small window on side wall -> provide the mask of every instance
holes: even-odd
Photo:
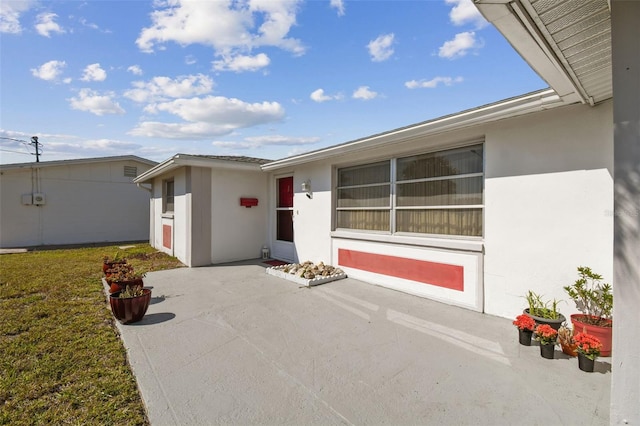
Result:
[[[174,212],[174,180],[167,180],[163,182],[163,212]]]

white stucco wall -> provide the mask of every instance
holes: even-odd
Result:
[[[411,293],[509,318],[521,312],[526,302],[522,297],[530,289],[546,298],[564,300],[559,309],[567,316],[577,311],[561,287],[575,281],[578,266],[589,266],[610,281],[612,275],[613,209],[611,103],[594,107],[579,105],[564,107],[411,141],[404,141],[325,161],[306,164],[293,170],[296,194],[294,201],[295,249],[300,260],[337,262],[337,248],[354,247],[361,251],[376,254],[398,254],[405,258],[447,263],[447,250],[451,262],[480,272],[476,283],[472,274],[465,274],[465,284],[470,291],[460,294],[437,288],[355,270],[350,270],[350,276]],[[333,166],[344,166],[475,143],[485,139],[485,225],[483,239],[450,239],[421,237],[374,236],[370,242],[357,240],[349,246],[349,236],[332,234],[333,205],[331,193]],[[299,186],[307,179],[312,179],[313,199],[306,198]]]
[[[312,164],[296,171],[294,175],[294,212],[293,217],[294,223],[295,257],[298,261],[303,262],[308,260],[316,263],[322,261],[328,264],[331,260],[331,240],[329,235],[331,231],[331,214],[326,213],[332,210],[331,175],[331,164],[327,162]],[[311,198],[308,198],[306,192],[301,191],[302,183],[309,180],[311,184]],[[272,224],[273,234],[275,236],[275,219]]]
[[[267,231],[267,223],[269,215],[268,186],[267,175],[259,170],[255,171],[223,169],[213,169],[211,173],[212,213],[211,238],[211,263],[219,263],[249,259],[255,259],[261,257],[261,248],[268,242]],[[258,205],[248,208],[240,205],[240,197],[258,198]]]
[[[485,312],[499,316],[513,317],[525,307],[524,295],[529,289],[549,299],[563,300],[559,307],[565,317],[577,312],[573,303],[567,296],[562,287],[573,283],[577,277],[577,266],[586,266],[603,275],[608,282],[612,281],[613,225],[613,177],[612,104],[608,102],[596,107],[580,105],[553,110],[498,123],[487,129],[485,147],[486,164],[485,191]]]
[[[151,165],[131,160],[107,160],[98,162],[78,162],[55,165],[36,164],[18,169],[11,168],[3,169],[0,179],[0,247],[16,247],[147,240],[149,236],[149,193],[132,183],[132,177],[124,177],[124,166],[135,166],[138,173],[148,170]],[[22,194],[42,193],[45,197],[44,205],[23,205]]]

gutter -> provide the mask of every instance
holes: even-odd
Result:
[[[570,104],[563,100],[552,88],[540,91],[461,112],[403,128],[314,151],[275,161],[262,166],[262,171],[271,171],[304,163],[326,159],[373,148],[385,144],[408,140],[419,137],[429,136],[508,118],[562,106]]]
[[[143,186],[142,183],[136,183],[137,187],[144,190],[149,191],[147,192],[152,193],[152,188],[150,187]]]

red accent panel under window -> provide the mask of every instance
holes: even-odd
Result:
[[[169,225],[163,225],[163,246],[169,249],[171,249],[172,238],[172,227]]]
[[[338,264],[342,266],[423,283],[434,285],[458,291],[464,291],[464,270],[463,266],[445,264],[399,257],[342,249],[338,249]]]

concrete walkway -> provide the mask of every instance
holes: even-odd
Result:
[[[137,324],[119,325],[152,425],[325,425],[342,424],[365,425],[604,425],[609,424],[610,358],[597,359],[595,373],[580,372],[576,358],[569,358],[558,349],[554,360],[541,359],[538,346],[525,347],[518,344],[517,331],[510,321],[457,308],[347,278],[310,289],[266,274],[264,265],[257,261],[220,266],[152,272],[145,279],[146,286],[153,287],[153,300],[145,318]]]

